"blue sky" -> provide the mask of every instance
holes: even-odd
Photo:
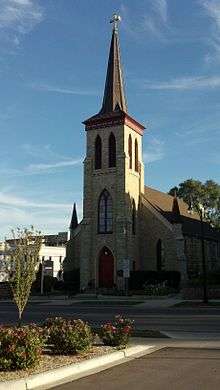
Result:
[[[202,180],[211,179],[220,181],[220,0],[214,0],[123,0],[0,0],[0,184],[0,238],[4,237],[12,227],[32,224],[44,232],[64,231],[68,228],[73,201],[77,201],[79,217],[82,211],[82,162],[85,151],[85,134],[82,121],[99,110],[103,92],[111,29],[109,20],[114,11],[119,12],[122,18],[120,26],[120,41],[129,112],[133,116],[147,127],[144,137],[145,178],[146,184],[164,191],[190,177]]]

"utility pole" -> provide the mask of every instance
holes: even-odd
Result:
[[[203,214],[203,210],[201,209],[199,210],[201,229],[201,238],[202,256],[202,260],[203,278],[203,301],[204,303],[208,303],[207,283],[207,271],[205,253],[205,248],[204,231]]]
[[[207,276],[207,270],[205,252],[205,246],[204,227],[204,208],[201,203],[197,202],[193,202],[191,199],[188,210],[189,214],[193,214],[193,207],[198,212],[200,219],[201,238],[201,242],[202,262],[202,272],[203,276],[202,280],[203,284],[203,301],[204,303],[208,303],[208,299]]]
[[[42,257],[41,270],[41,278],[40,291],[41,295],[44,295],[44,257]]]

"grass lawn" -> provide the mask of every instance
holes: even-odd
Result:
[[[140,330],[136,329],[138,330],[134,330],[132,334],[132,337],[136,337],[153,338],[170,338],[170,337],[164,334],[158,330]]]
[[[173,307],[187,307],[192,308],[207,307],[211,307],[215,308],[220,307],[220,301],[215,301],[217,302],[212,301],[207,303],[202,302],[202,300],[200,301],[195,301],[197,302],[191,301],[186,301],[175,304]]]
[[[132,332],[131,337],[135,337],[152,338],[170,338],[170,337],[164,334],[158,330],[146,329],[134,329]],[[98,334],[100,329],[99,327],[92,327],[93,332]]]
[[[79,304],[80,305],[89,305],[93,306],[96,305],[113,306],[131,306],[143,303],[143,301],[132,301],[126,300],[128,301],[123,300],[119,301],[121,300],[113,301],[109,300],[96,300],[92,301],[90,300],[84,301],[84,300],[82,301],[74,302],[73,305]]]

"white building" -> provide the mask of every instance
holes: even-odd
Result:
[[[4,242],[0,242],[0,282],[4,282],[8,280],[7,263],[7,244]]]
[[[59,279],[61,275],[63,267],[62,268],[63,261],[66,256],[66,244],[68,237],[68,232],[62,232],[55,235],[43,235],[43,242],[39,254],[39,259],[40,263],[43,263],[44,267],[44,274],[50,275]],[[5,273],[3,272],[5,268],[5,264],[4,260],[6,255],[5,242],[0,245],[0,281],[4,281]],[[14,240],[6,240],[8,247],[14,247]]]
[[[54,277],[60,278],[60,271],[62,271],[62,264],[64,259],[66,255],[66,246],[50,246],[43,244],[42,245],[39,254],[39,256],[40,262],[44,264],[44,274],[46,274],[50,275]]]

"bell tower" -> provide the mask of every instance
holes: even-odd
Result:
[[[128,271],[138,267],[139,256],[138,249],[139,234],[138,211],[140,195],[144,192],[144,167],[142,157],[142,138],[144,127],[128,114],[120,55],[118,24],[121,18],[115,13],[111,21],[113,26],[103,100],[101,110],[95,115],[83,122],[85,126],[87,142],[86,156],[84,162],[84,181],[83,218],[81,226],[80,274],[81,282],[81,288],[115,288],[124,289]]]

